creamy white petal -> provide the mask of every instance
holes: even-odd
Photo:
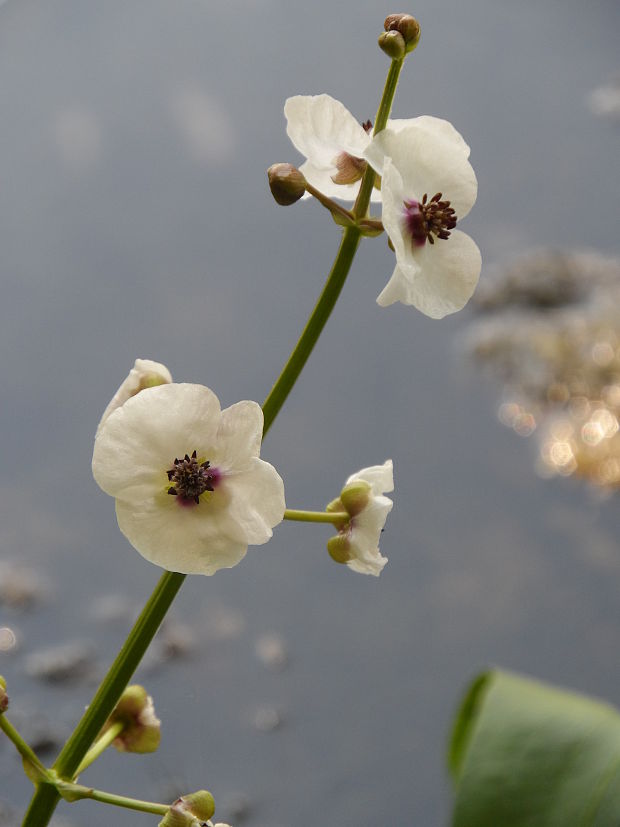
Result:
[[[284,486],[281,478],[273,466],[261,459],[253,459],[251,467],[243,473],[236,473],[227,476],[224,484],[230,496],[229,513],[241,528],[250,544],[259,545],[268,541],[272,535],[272,528],[283,520],[285,508]]]
[[[219,507],[208,513],[211,502],[202,502],[195,506],[183,506],[173,497],[163,493],[149,502],[131,503],[116,499],[116,513],[120,530],[145,559],[168,570],[188,574],[195,573],[210,575],[220,569],[234,567],[245,555],[248,545],[243,532],[227,510]]]
[[[430,197],[440,191],[445,200],[449,200],[460,221],[471,209],[477,197],[477,180],[473,169],[464,152],[454,150],[454,141],[443,139],[424,126],[410,125],[398,130],[385,129],[374,137],[364,156],[379,173],[385,167],[386,159],[390,158],[400,174],[405,198],[420,200],[425,193]],[[382,192],[384,203],[386,199],[386,184],[382,183]]]
[[[433,135],[445,141],[451,142],[454,149],[464,153],[467,159],[470,154],[470,148],[465,141],[463,137],[449,121],[433,116],[424,115],[409,119],[389,119],[387,127],[397,132],[411,125],[417,126],[422,128]]]
[[[172,382],[172,377],[167,367],[160,363],[150,360],[136,359],[133,367],[114,395],[104,412],[97,428],[97,434],[103,424],[113,411],[120,407],[129,399],[144,389],[155,384],[164,384]]]
[[[453,230],[448,239],[436,241],[434,245],[427,244],[415,250],[415,259],[419,266],[418,274],[411,280],[406,277],[400,269],[396,268],[389,284],[391,294],[399,294],[398,300],[404,304],[411,305],[432,318],[438,319],[462,309],[471,297],[478,282],[481,268],[481,256],[478,247],[470,237],[461,231]]]
[[[246,400],[237,403],[222,411],[217,434],[217,448],[213,456],[212,464],[228,469],[234,468],[240,471],[249,466],[251,459],[260,455],[264,419],[261,407],[256,402]]]
[[[347,480],[347,484],[359,480],[366,481],[370,485],[373,494],[378,495],[394,490],[393,471],[393,463],[391,459],[387,459],[383,465],[377,465],[362,469],[350,476]]]
[[[411,240],[405,234],[405,226],[404,205],[405,195],[403,181],[398,169],[391,159],[386,158],[382,180],[382,195],[383,199],[382,222],[387,233],[393,244],[397,260],[405,270],[411,270],[410,277],[418,268],[410,254],[411,246]]]
[[[347,564],[353,571],[378,576],[388,561],[385,557],[380,554],[378,544],[388,513],[392,510],[393,502],[386,497],[380,496],[373,498],[369,506],[365,509],[354,519],[350,535],[351,552],[354,556]]]
[[[287,120],[287,134],[296,148],[317,167],[329,168],[333,166],[335,157],[343,151],[356,157],[362,157],[370,138],[361,125],[341,102],[326,94],[314,96],[296,96],[286,99],[284,113]]]
[[[208,459],[214,448],[221,416],[219,401],[213,392],[201,385],[185,384],[169,384],[143,390],[110,415],[96,437],[92,464],[93,476],[102,489],[113,496],[123,496],[130,489],[143,485],[165,484],[165,471],[171,467],[175,459],[196,450],[199,457]]]
[[[395,303],[400,302],[407,305],[413,304],[411,298],[413,287],[413,278],[397,264],[388,282],[376,299],[377,303],[382,307],[386,307]]]

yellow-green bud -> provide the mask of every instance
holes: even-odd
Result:
[[[347,537],[342,534],[338,534],[331,537],[327,543],[327,549],[329,554],[334,561],[340,564],[345,564],[353,558],[350,552],[350,543]]]
[[[182,802],[179,807],[201,821],[207,821],[212,817],[215,811],[215,804],[214,799],[211,793],[205,790],[202,790],[183,796],[175,803]]]
[[[120,751],[139,753],[145,753],[154,752],[159,746],[161,735],[160,731],[161,721],[156,717],[152,698],[141,685],[133,685],[126,688],[113,712],[110,716],[102,732],[119,723],[123,723],[123,728],[112,744]]]
[[[344,512],[345,510],[344,506],[340,498],[336,498],[327,505],[325,510],[330,513],[339,512]]]
[[[371,487],[368,482],[361,480],[357,480],[348,484],[342,489],[340,497],[345,509],[350,516],[353,517],[360,513],[368,504],[370,497]]]
[[[405,53],[409,53],[415,49],[418,44],[420,37],[420,26],[417,20],[413,16],[406,14],[392,14],[387,17],[384,23],[385,31],[397,31],[402,35],[405,45]]]
[[[406,44],[402,35],[397,30],[391,30],[382,33],[378,39],[378,44],[384,53],[393,60],[401,60],[406,55]]]
[[[267,171],[270,189],[275,200],[278,204],[286,206],[294,203],[300,199],[304,194],[306,190],[306,180],[300,171],[292,165],[288,163],[278,163],[271,166]]]
[[[6,691],[6,682],[4,678],[0,675],[0,714],[4,713],[8,707],[9,703],[9,699],[8,695]]]

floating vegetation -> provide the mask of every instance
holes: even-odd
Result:
[[[620,261],[589,252],[564,252],[540,251],[523,257],[497,273],[480,295],[476,305],[482,316],[471,327],[468,344],[471,353],[504,383],[503,399],[498,409],[499,420],[522,436],[529,436],[536,432],[540,447],[538,469],[542,475],[580,476],[604,488],[620,487],[620,289]]]

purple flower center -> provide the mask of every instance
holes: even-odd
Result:
[[[178,497],[179,505],[190,505],[199,504],[199,497],[206,491],[213,491],[220,478],[219,470],[211,468],[209,460],[199,463],[197,459],[197,452],[194,450],[190,457],[187,453],[182,459],[175,458],[173,467],[166,472],[171,485],[168,489],[168,494]]]
[[[414,248],[424,246],[427,240],[430,244],[434,244],[435,238],[445,239],[449,238],[451,230],[456,226],[457,218],[454,210],[450,205],[450,200],[442,200],[442,193],[438,192],[429,201],[428,194],[424,194],[421,201],[409,200],[404,200],[404,217],[406,227],[411,237]]]

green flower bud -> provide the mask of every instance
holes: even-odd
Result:
[[[0,675],[0,714],[4,713],[8,707],[9,703],[9,699],[8,695],[6,691],[6,682],[4,678]]]
[[[182,803],[181,807],[187,812],[202,821],[207,821],[212,817],[215,811],[215,804],[214,799],[211,793],[205,790],[202,790],[183,796],[178,800]]]
[[[402,35],[405,45],[405,52],[409,53],[415,49],[420,39],[420,26],[417,20],[413,16],[406,14],[392,14],[387,17],[384,23],[385,31],[397,31]]]
[[[140,753],[154,752],[159,746],[161,734],[160,729],[161,722],[155,715],[153,700],[141,685],[132,685],[125,689],[116,707],[110,716],[102,732],[104,732],[114,724],[123,723],[123,729],[113,742],[114,746],[120,751]]]
[[[328,540],[327,545],[327,549],[329,554],[334,561],[340,564],[345,564],[353,558],[350,552],[350,544],[348,538],[343,534],[339,533]]]
[[[348,484],[342,489],[340,497],[345,509],[350,516],[354,517],[366,508],[370,499],[371,485],[367,482],[360,479]]]
[[[344,506],[340,498],[336,498],[329,503],[326,507],[325,510],[330,513],[339,512],[344,512],[345,510]]]
[[[382,33],[378,39],[378,46],[393,60],[401,60],[406,55],[406,44],[402,35],[397,30],[391,30]]]
[[[306,189],[306,182],[304,177],[300,171],[292,165],[287,163],[278,163],[271,166],[267,171],[270,189],[275,200],[278,204],[286,206],[294,203],[300,199],[304,194]]]

